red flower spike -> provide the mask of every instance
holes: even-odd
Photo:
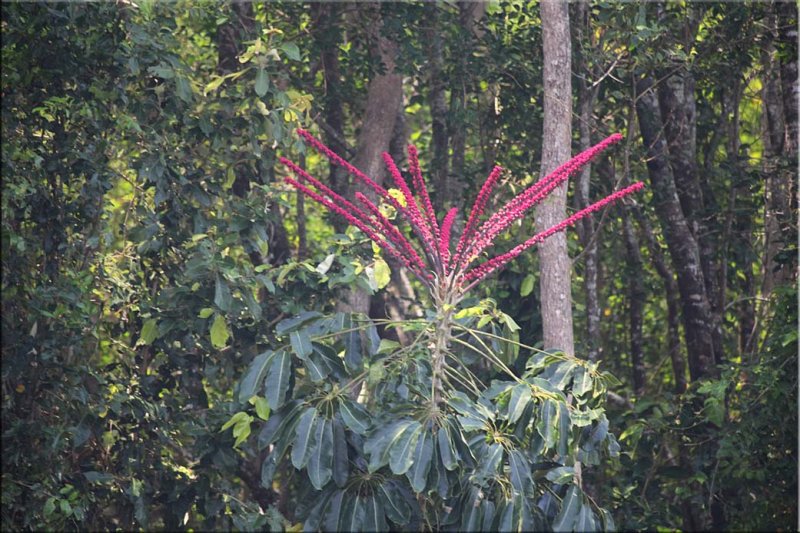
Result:
[[[450,275],[449,261],[450,263],[450,236],[453,223],[458,211],[455,207],[451,208],[443,220],[441,227],[441,235],[439,243],[439,255],[441,259],[445,276]]]
[[[414,191],[413,193],[389,154],[382,155],[392,179],[405,199],[405,207],[385,189],[304,130],[298,128],[298,134],[334,163],[341,166],[396,209],[418,237],[424,256],[420,255],[412,243],[396,226],[383,215],[377,205],[359,191],[355,198],[363,208],[356,206],[287,159],[281,158],[282,162],[301,179],[318,188],[319,193],[287,176],[285,181],[362,231],[380,247],[418,277],[437,298],[453,302],[459,301],[467,291],[525,251],[557,232],[562,231],[584,217],[644,187],[643,183],[636,183],[593,204],[534,236],[509,251],[470,269],[469,264],[494,242],[501,233],[609,146],[623,138],[615,134],[571,159],[518,195],[479,226],[479,222],[502,171],[501,167],[495,166],[479,192],[454,254],[451,258],[452,229],[459,210],[452,207],[444,217],[440,228],[420,170],[417,149],[412,145],[408,146],[409,165]]]

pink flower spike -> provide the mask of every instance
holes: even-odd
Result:
[[[359,229],[363,232],[373,241],[393,257],[394,257],[427,284],[432,279],[432,275],[426,271],[420,269],[414,265],[405,257],[401,254],[388,242],[382,238],[371,228],[361,221],[354,217],[344,209],[336,205],[332,201],[313,191],[304,185],[289,177],[283,179],[288,183],[314,200],[326,207],[331,211],[340,215],[351,224]]]
[[[500,269],[527,249],[541,242],[555,233],[561,231],[574,224],[579,220],[604,207],[628,195],[638,191],[644,187],[644,183],[638,182],[630,186],[618,191],[607,197],[581,210],[559,223],[537,234],[508,252],[492,259],[468,271],[463,278],[462,284],[469,284],[462,291],[467,291],[485,277]]]
[[[343,197],[335,192],[305,171],[293,162],[285,157],[280,157],[279,161],[286,166],[300,178],[312,184],[329,197],[339,205],[347,210],[366,224],[370,225],[371,221],[369,216]]]
[[[420,212],[412,193],[390,154],[384,152],[382,155],[384,162],[392,177],[395,183],[402,193],[405,199],[406,205],[400,212],[408,221],[419,235],[428,249],[433,249],[433,239],[428,225]]]
[[[463,251],[465,245],[473,236],[473,232],[477,224],[478,219],[482,216],[491,193],[502,172],[503,168],[499,166],[495,166],[482,187],[474,204],[468,220],[457,246],[454,262],[458,261]]]
[[[409,165],[413,180],[413,183],[417,193],[421,198],[427,217],[427,221],[435,238],[438,239],[440,233],[435,214],[428,191],[426,187],[421,173],[418,156],[417,148],[413,145],[409,145],[407,149],[409,158]]]
[[[446,216],[444,218],[441,227],[441,234],[439,242],[439,254],[441,258],[443,272],[445,276],[448,276],[450,272],[449,264],[450,258],[450,238],[452,226],[458,211],[455,207],[450,209]]]
[[[355,195],[357,200],[369,210],[378,222],[389,241],[393,243],[401,252],[423,271],[427,271],[427,267],[411,244],[389,220],[382,214],[377,206],[373,203],[361,192],[356,192]]]

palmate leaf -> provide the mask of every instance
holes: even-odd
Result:
[[[370,427],[370,419],[369,415],[361,405],[346,398],[340,397],[339,400],[340,413],[345,424],[351,430],[360,435],[364,435]]]
[[[284,350],[278,350],[273,356],[269,365],[266,378],[265,395],[269,403],[272,410],[276,410],[283,404],[290,384],[291,358],[290,354]]]
[[[298,469],[306,466],[311,454],[312,447],[315,443],[315,434],[317,419],[317,411],[315,407],[309,407],[304,411],[299,420],[296,430],[296,435],[293,446],[291,456],[292,464]]]
[[[432,434],[428,431],[423,430],[421,436],[418,440],[414,451],[412,465],[406,474],[411,484],[413,490],[418,493],[422,492],[425,488],[428,475],[431,465],[433,454],[434,443]]]
[[[312,352],[312,345],[311,340],[306,330],[300,330],[290,332],[290,343],[294,352],[301,360],[305,360]]]
[[[439,429],[437,433],[437,442],[439,450],[439,456],[444,467],[448,470],[452,471],[458,466],[459,460],[459,456],[456,450],[456,446],[452,439],[450,431],[447,424],[443,424]]]
[[[390,459],[389,454],[395,443],[403,434],[405,430],[413,421],[408,420],[401,420],[387,427],[379,427],[374,431],[365,444],[364,449],[366,454],[370,456],[368,468],[369,472],[374,472],[387,464]]]
[[[531,467],[525,455],[518,450],[510,450],[509,455],[510,478],[513,487],[519,494],[526,495],[528,489],[533,483],[531,472]]]
[[[413,459],[412,455],[416,447],[417,442],[422,432],[422,428],[418,421],[414,421],[408,426],[407,426],[399,438],[395,441],[390,450],[390,468],[394,474],[401,475],[406,473],[413,463]]]
[[[274,353],[269,350],[255,357],[248,368],[248,370],[244,377],[240,382],[238,399],[240,403],[246,403],[252,396],[256,395],[258,390],[262,384],[266,375]]]
[[[409,522],[411,514],[411,510],[408,504],[395,486],[393,481],[387,480],[379,485],[378,490],[378,495],[383,503],[383,507],[387,518],[395,524],[401,526]]]
[[[322,418],[317,421],[315,438],[313,447],[308,461],[307,470],[310,480],[315,489],[320,490],[325,486],[332,477],[333,467],[333,455],[334,451],[333,436],[333,427],[331,421]]]
[[[528,404],[532,399],[532,393],[530,387],[527,383],[519,383],[512,390],[508,405],[508,420],[512,423],[517,422],[523,413]]]
[[[349,474],[349,460],[344,428],[341,422],[335,418],[332,422],[332,476],[334,481],[338,487],[343,487],[347,481]]]
[[[553,530],[557,532],[564,531],[573,531],[575,527],[582,504],[582,497],[580,493],[580,489],[576,486],[572,484],[567,491],[561,503],[561,509],[552,525]]]

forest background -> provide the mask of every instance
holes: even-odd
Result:
[[[307,519],[308,481],[289,464],[263,473],[273,447],[261,439],[271,403],[242,393],[264,348],[277,346],[288,319],[334,313],[345,303],[379,321],[424,317],[425,291],[390,259],[376,254],[351,228],[285,185],[278,155],[287,155],[338,191],[353,191],[346,175],[302,144],[293,130],[305,127],[358,167],[383,179],[375,157],[386,150],[406,169],[405,144],[418,145],[437,214],[461,208],[456,228],[495,162],[506,169],[490,206],[496,209],[537,178],[543,155],[544,41],[538,2],[266,3],[120,1],[89,3],[2,3],[2,529],[276,529],[296,527]],[[624,140],[572,180],[567,200],[570,213],[636,180],[648,184],[644,192],[586,220],[567,233],[576,355],[608,373],[608,401],[601,406],[621,453],[582,470],[582,491],[610,512],[618,528],[784,530],[797,528],[797,170],[798,156],[797,5],[793,2],[614,3],[569,3],[569,38],[560,43],[571,59],[572,155],[618,131]],[[526,365],[520,345],[544,349],[538,253],[529,252],[475,290],[482,314],[496,320],[498,333],[519,343],[502,354],[509,367]],[[376,330],[383,342],[362,347],[371,362],[387,347],[409,344],[410,330],[396,324]],[[496,245],[505,251],[535,232],[531,216]],[[488,380],[497,372],[481,361],[469,363],[475,375]],[[300,392],[306,375],[296,372],[286,386]],[[382,367],[370,365],[370,380],[388,380]]]

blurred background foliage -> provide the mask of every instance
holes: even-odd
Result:
[[[372,81],[398,73],[403,95],[393,123],[391,151],[399,154],[407,141],[419,145],[439,210],[469,204],[495,161],[509,169],[495,200],[499,206],[537,177],[542,116],[541,31],[536,2],[344,4],[175,2],[143,1],[107,3],[2,3],[2,529],[281,529],[298,524],[297,487],[290,481],[263,486],[260,471],[265,452],[244,431],[219,430],[241,410],[258,415],[233,392],[257,353],[276,345],[274,325],[303,311],[331,312],[352,285],[374,293],[369,315],[380,320],[396,309],[415,317],[415,289],[392,264],[391,281],[358,235],[282,186],[276,154],[287,154],[336,185],[347,184],[317,154],[306,154],[292,130],[308,127],[349,158],[358,156]],[[594,142],[617,130],[627,136],[623,146],[591,169],[587,194],[598,199],[629,180],[650,177],[654,186],[642,199],[598,216],[591,229],[571,233],[577,349],[619,378],[606,413],[622,448],[619,459],[584,471],[584,490],[612,512],[620,529],[686,528],[791,529],[797,526],[797,6],[793,3],[638,4],[597,2],[571,5],[575,102],[589,101],[587,114],[575,110],[575,151],[581,148],[580,123]],[[680,257],[669,245],[670,221],[663,217],[646,127],[655,110],[669,127],[679,115],[692,146],[670,145],[675,182],[680,186],[681,161],[693,167],[703,202],[694,208],[678,190],[706,272],[717,353],[713,368],[695,372],[680,300]],[[492,300],[520,326],[519,341],[535,346],[541,336],[536,255],[527,253],[475,294]],[[656,108],[650,108],[640,81],[653,78],[659,89]],[[390,44],[393,73],[380,52]],[[510,233],[531,234],[529,220]],[[576,186],[570,197],[576,208],[583,202]],[[380,329],[381,336],[396,339],[402,332]]]

